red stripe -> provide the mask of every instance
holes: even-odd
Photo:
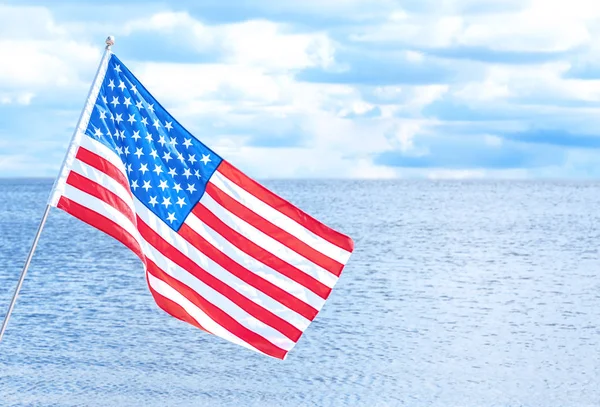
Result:
[[[107,160],[91,151],[80,146],[77,151],[76,158],[81,161],[102,172],[112,178],[124,187],[127,192],[131,195],[130,187],[127,178],[123,172],[113,164]]]
[[[163,281],[174,289],[195,305],[214,321],[228,331],[240,339],[266,354],[276,358],[283,359],[287,352],[276,346],[260,335],[246,328],[229,315],[205,299],[195,291],[189,287],[165,273],[150,260],[148,258],[148,272],[157,278]]]
[[[133,236],[118,224],[106,217],[82,205],[62,196],[58,202],[57,207],[86,223],[96,228],[114,238],[123,244],[131,250],[144,262],[146,261],[138,242]]]
[[[315,234],[325,240],[349,252],[353,252],[354,244],[351,238],[336,231],[325,225],[293,205],[289,202],[276,195],[261,185],[244,174],[228,162],[222,161],[218,168],[218,172],[237,185],[246,191],[278,211],[284,214]]]
[[[112,206],[125,216],[135,225],[136,222],[136,218],[130,206],[127,205],[120,197],[96,182],[81,175],[75,172],[71,171],[66,181],[66,183]]]
[[[294,342],[298,340],[302,332],[288,322],[264,308],[242,295],[231,287],[204,270],[193,261],[183,254],[177,249],[171,245],[145,223],[142,219],[138,217],[138,229],[145,241],[149,243],[163,255],[216,291],[227,298],[248,313],[260,321],[280,332]]]
[[[180,320],[188,323],[206,332],[211,333],[199,324],[197,320],[192,317],[184,308],[175,302],[162,295],[156,291],[151,287],[147,278],[148,287],[157,305],[164,311],[170,315]]]
[[[331,292],[330,288],[311,276],[301,271],[301,270],[270,253],[227,225],[205,207],[200,204],[194,208],[193,213],[204,223],[213,230],[219,234],[237,248],[274,270],[296,282],[314,293],[323,299],[327,299]]]
[[[197,249],[223,268],[243,281],[247,284],[253,287],[299,314],[312,321],[315,317],[318,311],[291,294],[254,273],[239,264],[209,243],[201,236],[184,223],[178,233]]]
[[[213,184],[209,182],[206,186],[206,193],[220,205],[235,215],[264,233],[312,262],[329,271],[336,276],[340,275],[344,265],[332,259],[315,249],[296,237],[265,219],[221,190]]]

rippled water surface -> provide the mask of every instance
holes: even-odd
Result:
[[[598,247],[600,240],[600,184],[509,182],[276,181],[265,184],[325,222],[355,238],[356,249],[330,299],[285,362],[268,358],[204,333],[165,314],[156,307],[147,288],[141,264],[127,249],[103,234],[57,210],[52,211],[0,349],[0,406],[513,406],[600,406],[600,281]],[[4,316],[52,183],[46,180],[0,180],[0,318]]]

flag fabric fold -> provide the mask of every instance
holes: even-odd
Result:
[[[169,114],[115,55],[108,51],[103,59],[60,173],[52,192],[49,203],[120,241],[140,258],[144,266],[149,289],[158,306],[171,315],[205,331],[242,346],[276,358],[283,359],[317,315],[328,298],[353,250],[353,241],[347,236],[328,227],[250,178],[206,146],[186,130]]]

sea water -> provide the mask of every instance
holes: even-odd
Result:
[[[395,181],[264,181],[265,185],[327,224],[353,237],[356,248],[329,300],[285,361],[272,359],[210,335],[167,315],[156,306],[149,292],[140,261],[120,243],[60,211],[51,212],[0,349],[0,407],[9,406],[569,406],[600,406],[600,184],[555,182]],[[51,188],[52,180],[0,180],[0,315],[3,319]]]

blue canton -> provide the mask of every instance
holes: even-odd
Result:
[[[93,139],[102,143],[118,154],[127,170],[130,188],[135,197],[163,221],[177,231],[203,195],[208,181],[220,163],[222,159],[188,132],[161,106],[116,56],[111,55],[103,82],[85,134]]]

